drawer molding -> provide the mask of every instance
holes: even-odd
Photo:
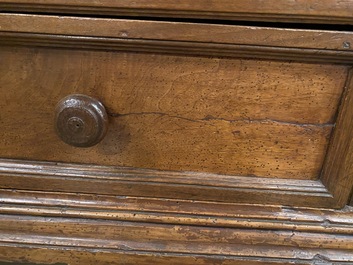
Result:
[[[257,204],[224,203],[220,202],[194,201],[174,199],[124,196],[100,195],[93,194],[49,192],[18,190],[0,189],[0,214],[11,215],[26,215],[31,216],[79,218],[99,220],[126,221],[182,225],[194,225],[212,227],[251,229],[266,229],[290,231],[353,235],[353,208],[348,206],[341,210],[319,209],[308,209],[283,206],[268,206]]]
[[[353,53],[350,51],[343,51],[339,52],[332,50],[309,49],[295,48],[285,48],[241,45],[198,43],[188,43],[173,41],[168,41],[138,40],[130,39],[128,40],[115,38],[82,37],[55,35],[51,35],[24,33],[5,33],[0,31],[0,43],[6,45],[15,45],[26,46],[80,49],[138,52],[179,55],[214,56],[232,58],[261,59],[282,60],[288,60],[301,62],[349,64],[353,64]]]
[[[350,264],[353,260],[352,252],[353,246],[353,214],[352,207],[346,207],[342,210],[309,209],[289,207],[222,203],[151,198],[64,193],[40,192],[1,189],[0,194],[0,260],[16,260],[36,262],[43,262],[42,257],[49,258],[56,262],[68,262],[79,255],[81,263],[84,258],[92,260],[94,252],[98,260],[122,258],[131,259],[131,264],[150,264],[157,261],[176,264],[180,259],[180,264],[208,264],[212,261],[225,259],[234,264],[253,264],[273,264],[318,264],[318,262],[337,262]],[[36,256],[38,248],[41,254]]]
[[[240,263],[246,261],[279,262],[283,264],[290,262],[298,264],[323,264],[317,262],[339,262],[343,264],[353,261],[352,252],[353,239],[352,234],[341,235],[335,234],[256,229],[220,228],[199,226],[158,224],[149,224],[137,222],[123,222],[107,220],[93,220],[77,218],[1,215],[0,224],[0,260],[6,259],[37,262],[43,262],[44,257],[56,262],[66,262],[70,264],[70,259],[80,255],[80,261],[95,252],[99,257],[94,257],[100,260],[106,260],[102,257],[113,256],[129,256],[136,261],[140,258],[139,264],[153,264],[143,259],[149,257],[162,262],[169,258],[177,261],[182,258],[194,258],[193,262],[179,264],[210,264],[206,262],[222,259]],[[40,255],[36,255],[36,249],[40,249]],[[130,261],[124,264],[135,264]]]
[[[306,23],[353,24],[352,20],[353,4],[349,1],[342,2],[338,0],[322,1],[311,0],[301,1],[283,1],[269,0],[265,1],[257,0],[246,0],[238,1],[216,0],[210,2],[205,0],[193,1],[148,1],[142,0],[132,1],[117,1],[111,0],[89,1],[49,0],[45,1],[37,0],[0,0],[0,9],[4,11],[21,12],[36,12],[102,15],[119,16],[134,16],[171,18],[194,18],[224,20],[268,21],[295,22]]]
[[[47,243],[51,239],[25,235],[21,235],[10,243],[0,243],[0,259],[9,262],[17,262],[13,265],[23,264],[18,262],[35,262],[48,264],[48,259],[63,265],[69,264],[73,261],[83,262],[77,264],[94,264],[89,262],[93,260],[95,265],[106,265],[107,263],[111,265],[120,265],[123,260],[125,265],[144,264],[163,264],[186,265],[224,264],[241,265],[245,263],[248,265],[280,265],[303,264],[307,265],[328,264],[333,264],[348,265],[352,264],[351,254],[350,250],[321,250],[314,249],[310,251],[306,251],[296,248],[265,246],[256,247],[247,245],[234,245],[240,250],[248,249],[248,253],[255,253],[244,255],[240,253],[229,255],[227,250],[224,254],[198,254],[191,251],[187,253],[167,252],[161,249],[157,249],[153,251],[138,251],[131,249],[122,249],[72,246],[81,239],[75,238],[68,238],[65,245],[60,245],[60,240],[51,241],[52,244]],[[208,246],[202,245],[200,246],[210,248],[216,244],[211,242]],[[279,253],[283,254],[284,258],[279,257],[273,253]],[[216,245],[218,248],[225,248],[225,245]],[[103,243],[110,243],[108,240]],[[185,249],[191,246],[188,244]],[[167,228],[165,233],[169,233]],[[32,242],[26,244],[22,242]],[[40,244],[45,241],[45,245]],[[268,249],[265,253],[264,249]]]
[[[313,207],[318,205],[322,207],[335,207],[335,201],[320,180],[300,180],[234,176],[203,173],[186,172],[182,173],[178,172],[128,168],[70,164],[64,163],[27,161],[0,159],[0,165],[1,187],[29,190],[75,192],[94,194],[137,196],[172,198],[182,199],[186,197],[192,200],[202,200],[247,203],[263,203],[304,206]]]
[[[340,32],[334,31],[290,29],[242,26],[181,23],[112,19],[45,16],[6,14],[0,13],[0,43],[11,45],[31,45],[45,47],[106,50],[131,51],[191,55],[213,56],[291,60],[306,62],[320,62],[353,63],[353,33],[344,31]]]

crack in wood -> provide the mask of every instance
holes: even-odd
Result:
[[[302,123],[290,122],[273,119],[268,118],[264,119],[252,119],[248,118],[232,119],[227,119],[219,117],[215,117],[211,115],[207,115],[204,117],[200,119],[193,119],[180,116],[176,115],[171,115],[167,113],[159,112],[131,112],[129,113],[109,113],[108,115],[112,117],[116,118],[134,115],[153,115],[166,116],[172,118],[184,120],[192,122],[214,121],[215,120],[219,121],[223,121],[231,123],[239,122],[258,123],[276,123],[286,125],[296,126],[303,127],[308,127],[312,126],[319,127],[331,127],[335,126],[335,124],[329,123],[324,123],[320,124],[314,123]]]

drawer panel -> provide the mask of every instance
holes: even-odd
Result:
[[[3,63],[0,67],[1,119],[0,142],[0,157],[85,163],[169,170],[205,172],[236,175],[301,179],[317,179],[322,166],[347,74],[346,66],[334,65],[184,56],[120,52],[83,51],[77,50],[41,48],[16,48],[2,47],[0,52]],[[103,103],[109,114],[109,130],[103,141],[93,148],[75,148],[61,142],[54,132],[54,112],[56,103],[64,97],[75,92],[95,97]]]

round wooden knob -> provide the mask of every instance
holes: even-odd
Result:
[[[104,107],[99,101],[86,95],[74,94],[75,95],[70,95],[64,98],[56,105],[55,128],[58,135],[64,142],[70,145],[78,147],[90,147],[95,145],[103,139],[106,133],[108,125],[108,116]]]

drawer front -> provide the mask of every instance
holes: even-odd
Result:
[[[4,62],[0,71],[1,92],[4,100],[0,102],[2,126],[0,133],[0,156],[9,158],[86,163],[182,171],[190,171],[249,176],[304,179],[316,179],[321,169],[347,73],[345,66],[234,59],[193,57],[116,52],[106,52],[27,48],[3,48],[0,55]],[[91,148],[79,148],[70,146],[61,141],[54,131],[55,105],[66,96],[79,93],[96,98],[106,107],[109,118],[108,132],[102,142]]]
[[[263,203],[323,207],[341,207],[348,199],[353,183],[350,164],[351,142],[351,82],[350,66],[353,61],[352,50],[345,50],[352,39],[352,33],[342,33],[196,24],[72,18],[63,17],[0,15],[1,43],[0,55],[4,63],[0,65],[0,91],[2,98],[0,105],[0,165],[1,187],[24,189],[172,198],[254,203]],[[95,98],[106,108],[108,132],[98,144],[87,148],[74,147],[63,142],[55,131],[57,104],[65,97],[79,94]],[[211,36],[205,35],[206,31],[215,33]]]

